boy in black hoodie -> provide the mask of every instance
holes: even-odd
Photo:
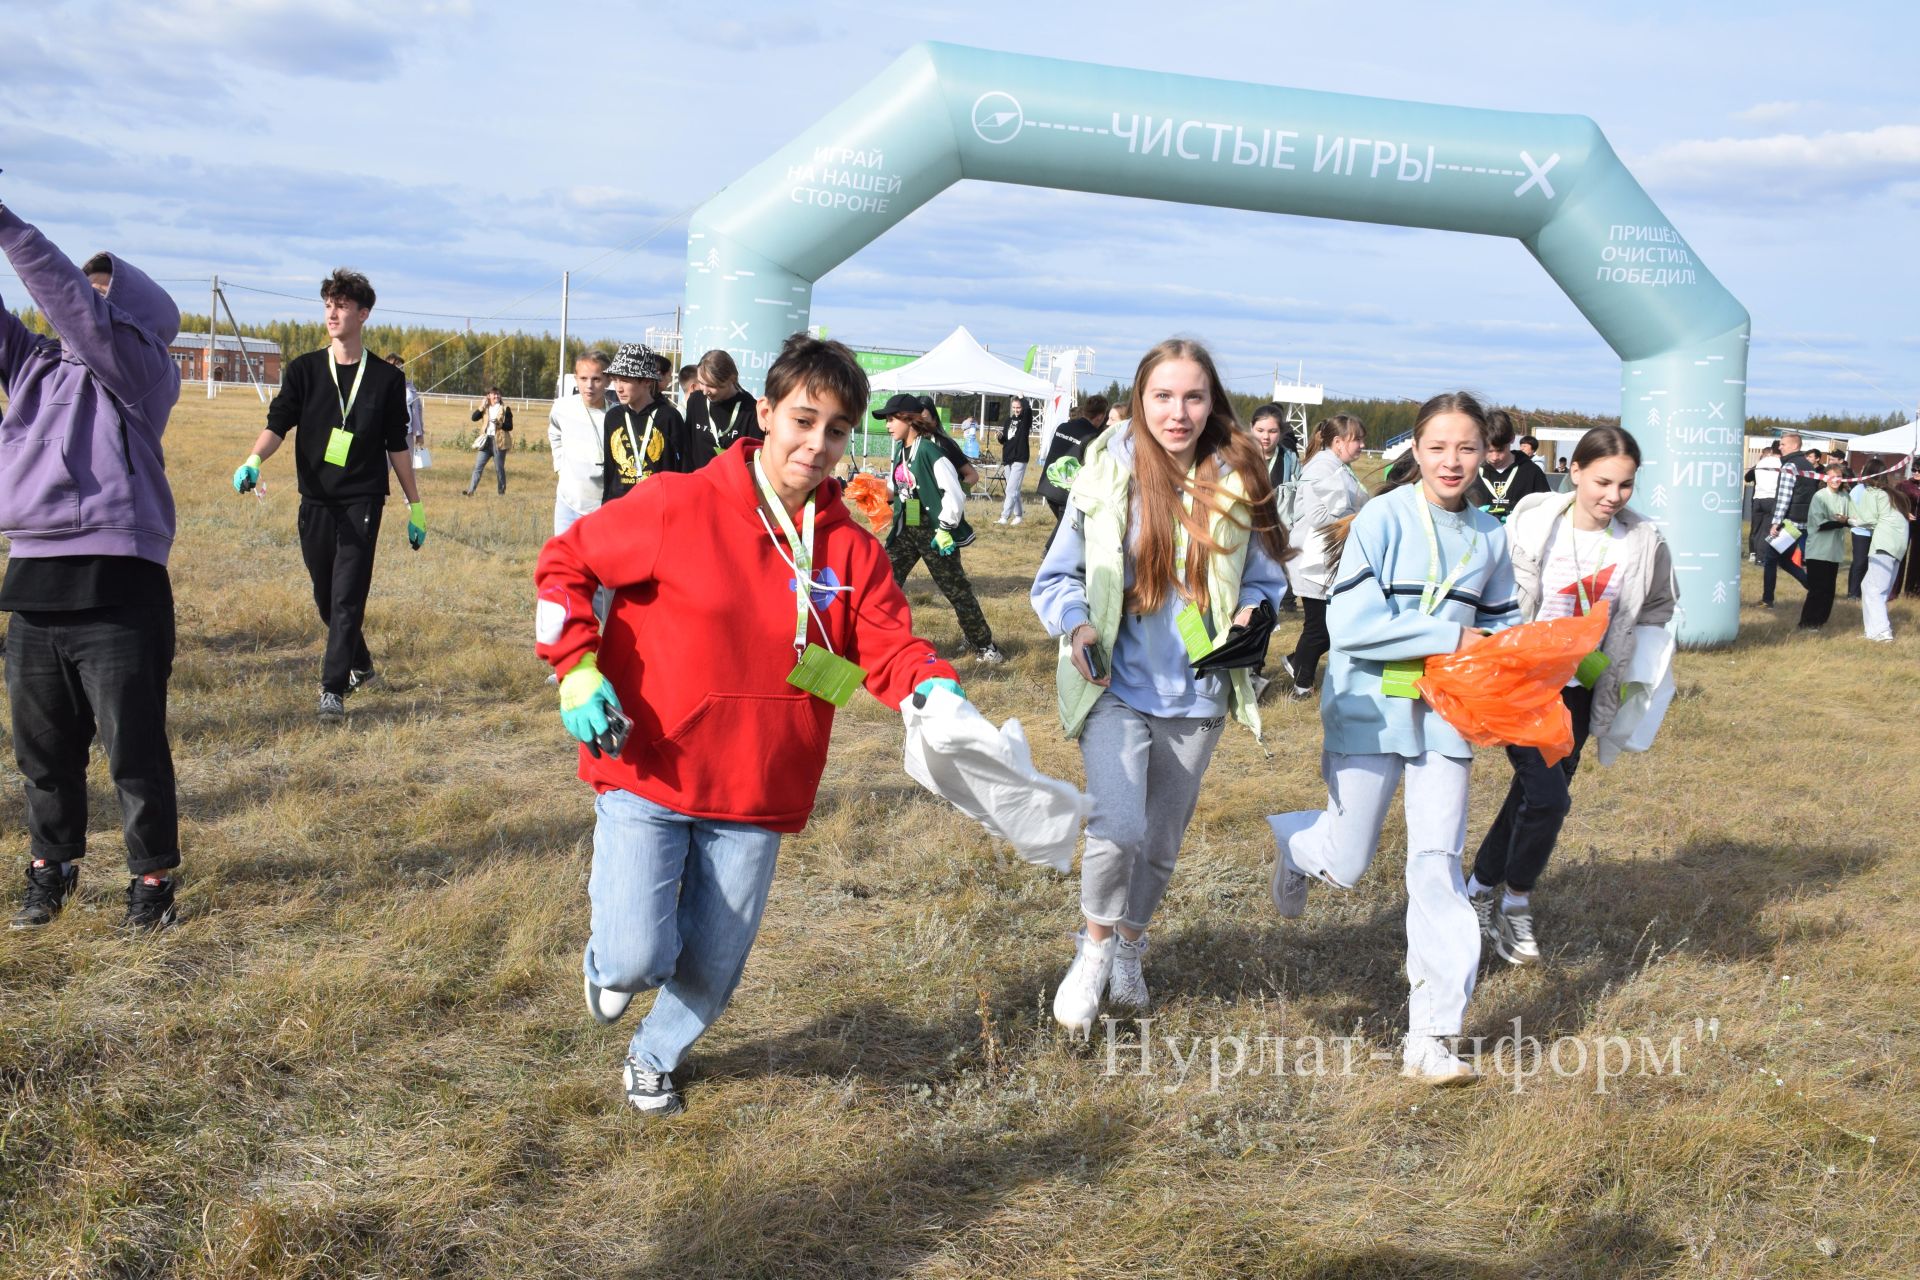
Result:
[[[1065,505],[1072,485],[1072,476],[1063,473],[1069,470],[1076,471],[1083,460],[1086,447],[1106,429],[1110,414],[1110,403],[1104,396],[1094,395],[1082,401],[1077,415],[1056,429],[1051,439],[1036,492],[1049,506],[1056,518],[1055,534],[1064,515]],[[1056,478],[1056,464],[1071,459],[1074,467],[1061,469],[1062,474]],[[1050,548],[1053,535],[1047,540]]]
[[[1516,431],[1511,417],[1506,410],[1494,409],[1488,415],[1489,428],[1486,459],[1481,468],[1480,476],[1468,490],[1466,502],[1488,512],[1503,523],[1522,499],[1534,493],[1551,491],[1552,486],[1545,474],[1530,458],[1514,449]]]
[[[664,358],[641,343],[622,344],[608,372],[619,402],[608,409],[604,418],[603,504],[625,495],[649,476],[665,472],[691,472],[712,457],[692,460],[696,449],[681,414],[658,392],[669,368]]]

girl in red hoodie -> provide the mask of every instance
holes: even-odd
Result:
[[[560,675],[561,717],[581,746],[579,775],[598,792],[584,980],[588,1011],[603,1024],[618,1020],[637,991],[660,992],[634,1035],[624,1073],[628,1100],[644,1113],[667,1114],[683,1105],[672,1076],[695,1040],[722,1014],[745,965],[766,901],[781,835],[803,829],[815,800],[834,714],[860,683],[890,708],[936,680],[958,692],[953,669],[912,631],[910,612],[879,541],[851,520],[832,472],[869,397],[866,375],[845,345],[795,334],[768,373],[758,413],[765,441],[741,440],[697,473],[658,475],[626,497],[585,516],[546,545],[536,567],[538,652]],[[593,594],[604,585],[616,593],[603,630],[592,611]]]

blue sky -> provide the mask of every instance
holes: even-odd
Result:
[[[1920,87],[1912,68],[1920,15],[1912,4],[1486,5],[1212,3],[1000,4],[487,5],[465,1],[69,0],[52,7],[0,6],[0,195],[76,255],[109,246],[171,282],[184,307],[205,310],[205,277],[306,297],[336,263],[373,276],[388,320],[404,311],[527,318],[526,329],[556,328],[560,271],[575,270],[574,312],[589,335],[635,337],[683,292],[684,212],[761,160],[922,39],[934,39],[1155,70],[1478,107],[1588,114],[1705,261],[1754,315],[1750,413],[1913,411],[1920,387]],[[1421,397],[1460,384],[1522,406],[1617,410],[1618,362],[1521,247],[1508,241],[963,182],[819,283],[813,319],[853,343],[924,349],[961,322],[998,351],[1019,353],[1031,342],[1094,345],[1100,374],[1125,377],[1145,347],[1175,331],[1207,339],[1236,390],[1259,391],[1278,363],[1345,393]],[[318,314],[318,305],[237,289],[228,295],[243,319]],[[0,274],[0,298],[20,306],[17,282]]]

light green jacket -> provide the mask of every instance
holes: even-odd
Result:
[[[1810,502],[1807,520],[1808,532],[1804,555],[1806,559],[1842,563],[1851,559],[1851,535],[1847,527],[1822,531],[1820,525],[1832,520],[1847,520],[1851,514],[1851,505],[1844,489],[1834,492],[1823,485]]]
[[[1886,492],[1869,485],[1861,498],[1853,503],[1853,518],[1865,524],[1870,524],[1873,530],[1870,542],[1870,554],[1886,554],[1897,560],[1905,554],[1908,538],[1908,522],[1899,512]]]
[[[1084,464],[1072,486],[1068,503],[1083,513],[1086,554],[1086,589],[1088,610],[1103,652],[1111,653],[1121,625],[1125,590],[1125,549],[1131,506],[1131,471],[1108,448],[1117,428],[1110,428],[1087,447]],[[1240,476],[1229,471],[1220,487],[1238,500],[1213,515],[1209,533],[1225,553],[1208,557],[1209,606],[1214,635],[1224,637],[1231,628],[1251,534],[1243,525],[1251,523]],[[1077,738],[1103,688],[1084,679],[1074,665],[1068,635],[1060,637],[1056,679],[1061,720],[1068,738]],[[1234,718],[1260,738],[1261,724],[1249,670],[1237,669],[1230,673],[1229,706]]]

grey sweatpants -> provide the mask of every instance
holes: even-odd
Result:
[[[1136,930],[1146,930],[1169,885],[1183,837],[1195,809],[1202,779],[1224,726],[1225,718],[1160,718],[1139,713],[1111,693],[1104,693],[1092,708],[1080,736],[1091,805],[1082,864],[1082,909],[1088,921],[1109,926],[1119,923]]]

